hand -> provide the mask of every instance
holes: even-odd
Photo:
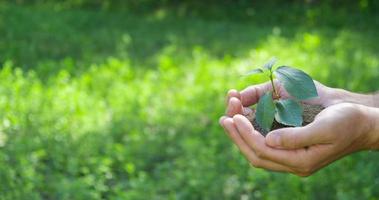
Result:
[[[253,111],[248,107],[255,104],[256,104],[261,96],[268,91],[272,91],[272,86],[270,82],[267,82],[262,84],[251,86],[239,92],[236,90],[230,90],[227,95],[226,102],[227,106],[226,115],[227,116],[231,117],[237,114],[247,115]],[[331,105],[343,102],[342,96],[338,90],[338,89],[329,88],[316,81],[314,81],[318,93],[318,97],[314,99],[303,101],[303,103],[318,105],[322,105],[323,107],[327,107]],[[290,96],[281,84],[275,79],[274,84],[279,96],[283,99],[289,98]]]
[[[370,130],[378,130],[377,126],[379,117],[379,111],[371,111],[375,108],[369,108],[365,106],[347,103],[337,104],[344,101],[338,93],[336,89],[329,88],[315,81],[320,98],[304,103],[320,104],[327,108],[318,115],[314,122],[304,127],[296,128],[286,128],[277,130],[270,132],[265,139],[259,132],[255,131],[250,122],[243,116],[238,114],[245,114],[252,111],[245,107],[256,103],[261,95],[272,88],[267,83],[247,88],[240,93],[232,89],[228,94],[227,102],[228,106],[226,116],[221,118],[220,122],[227,132],[230,137],[253,166],[259,167],[271,170],[288,172],[302,176],[307,176],[337,159],[352,152],[370,148],[378,148],[379,135],[378,131],[367,131]],[[282,87],[276,83],[279,93],[282,98],[286,98],[289,96]]]
[[[318,98],[313,99],[302,102],[307,104],[322,105],[323,107],[327,107],[339,103],[354,103],[368,106],[373,107],[379,107],[379,92],[375,95],[369,94],[369,95],[353,93],[345,90],[333,88],[328,87],[322,84],[317,81],[314,81],[318,94]],[[239,114],[248,115],[252,110],[248,107],[257,103],[259,99],[264,93],[268,91],[272,91],[272,86],[270,82],[267,82],[262,84],[251,86],[239,92],[233,89],[228,92],[226,100],[227,106],[226,116],[234,116],[235,114]],[[275,79],[274,83],[280,97],[285,99],[290,97],[282,85]],[[235,100],[239,100],[241,102],[240,104]]]
[[[314,122],[304,127],[278,129],[271,132],[265,137],[255,130],[246,117],[238,114],[232,118],[228,117],[221,118],[220,122],[230,137],[253,166],[267,169],[275,171],[289,172],[301,176],[309,176],[319,169],[340,158],[346,155],[360,150],[371,149],[378,145],[378,131],[375,132],[371,131],[373,126],[371,122],[365,113],[369,113],[366,109],[373,109],[360,105],[346,103],[331,106],[325,109],[316,117]],[[377,119],[379,114],[375,114]]]

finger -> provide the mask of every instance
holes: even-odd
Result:
[[[290,164],[290,166],[296,166],[289,160],[284,160],[279,157],[284,155],[289,158],[294,156],[294,152],[292,151],[288,151],[278,150],[270,147],[266,145],[264,136],[254,129],[250,122],[243,116],[239,115],[235,115],[233,118],[233,121],[236,125],[237,129],[240,133],[243,139],[253,150],[258,157],[266,159],[286,165]]]
[[[266,137],[266,144],[272,147],[284,149],[296,149],[306,147],[317,144],[328,144],[330,138],[329,130],[324,126],[316,122],[315,122],[303,127],[287,128],[278,129],[270,132]]]
[[[258,155],[259,156],[260,154],[259,149],[262,149],[262,147],[257,148],[258,145],[263,146],[261,145],[265,145],[265,140],[264,136],[254,129],[252,125],[247,118],[241,115],[236,115],[233,117],[233,121],[236,125],[236,127],[242,138]]]
[[[288,168],[294,171],[295,174],[302,176],[306,176],[314,172],[321,164],[325,165],[325,159],[330,157],[333,151],[333,145],[313,145],[306,149],[304,148],[292,150],[288,150],[276,149],[270,147],[265,144],[265,138],[258,132],[253,129],[252,125],[248,122],[246,118],[240,115],[233,116],[233,120],[236,125],[237,129],[240,133],[245,142],[252,148],[255,153],[260,159],[272,162]]]
[[[237,114],[242,114],[243,112],[243,108],[241,103],[239,99],[235,97],[231,97],[231,100],[230,98],[229,103],[227,107],[226,115],[229,116],[233,116]]]
[[[220,116],[219,123],[223,128],[223,121],[227,118],[229,117],[223,116],[221,118]]]
[[[248,119],[251,121],[253,121],[255,118],[255,110],[251,108],[247,107],[243,107],[243,115]]]
[[[233,141],[244,155],[246,155],[249,160],[251,160],[253,152],[247,144],[243,141],[234,125],[232,118],[227,118],[223,120],[223,126],[225,129],[228,135]]]
[[[240,133],[245,142],[251,147],[257,156],[263,159],[272,161],[273,162],[278,163],[282,165],[296,168],[299,164],[299,155],[304,154],[304,152],[297,150],[287,150],[275,149],[267,146],[265,142],[265,138],[253,129],[252,125],[248,122],[246,118],[240,115],[233,116],[233,120],[236,125],[237,129]]]
[[[270,170],[284,172],[289,172],[294,173],[294,171],[290,168],[286,166],[284,166],[280,164],[259,158],[249,146],[244,141],[240,136],[240,135],[236,127],[231,118],[223,118],[222,123],[224,128],[228,135],[233,141],[244,155],[254,167],[264,168]]]
[[[249,106],[256,104],[261,96],[266,92],[271,90],[272,88],[271,84],[270,82],[266,82],[261,84],[250,86],[240,92],[242,105],[246,107]]]
[[[228,91],[225,104],[228,105],[231,98],[234,97],[238,99],[241,99],[241,97],[240,93],[236,90],[234,89],[232,89]]]

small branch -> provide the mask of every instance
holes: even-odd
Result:
[[[272,71],[270,69],[270,79],[273,90],[274,95],[274,99],[276,99],[280,98],[280,97],[277,92],[274,84],[273,79]]]

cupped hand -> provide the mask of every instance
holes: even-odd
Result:
[[[246,117],[238,114],[232,117],[221,117],[220,122],[230,137],[253,166],[267,169],[275,171],[289,172],[301,176],[309,176],[319,169],[340,158],[346,155],[360,150],[369,149],[374,145],[374,137],[370,134],[370,124],[365,116],[365,106],[347,103],[343,103],[328,107],[319,114],[312,123],[304,127],[288,128],[279,129],[272,131],[265,137],[255,130]]]
[[[267,92],[272,90],[272,85],[270,82],[266,82],[266,83],[250,86],[240,92],[233,89],[228,92],[226,100],[227,107],[226,112],[226,116],[232,117],[236,114],[241,114],[246,115],[252,111],[249,106],[256,104],[261,96]],[[317,91],[318,97],[313,99],[302,101],[302,102],[307,104],[322,105],[323,107],[327,107],[334,104],[342,102],[342,100],[339,94],[340,92],[336,89],[331,88],[324,85],[316,81],[314,81]],[[276,89],[281,99],[286,99],[291,97],[284,88],[279,82],[280,81],[275,80],[274,83]]]
[[[221,117],[220,122],[230,137],[253,166],[276,171],[289,172],[301,176],[308,176],[323,167],[343,156],[359,150],[367,149],[372,147],[378,139],[369,134],[370,123],[366,114],[368,109],[366,106],[348,103],[342,103],[345,101],[340,94],[340,90],[327,87],[316,81],[315,82],[316,88],[318,92],[318,98],[306,101],[303,103],[321,105],[326,108],[316,116],[314,122],[303,127],[289,128],[285,128],[272,131],[265,137],[255,130],[251,124],[245,116],[250,112],[254,112],[247,107],[256,104],[261,96],[266,92],[273,90],[269,82],[259,85],[251,86],[240,92],[233,90],[229,91],[227,97],[227,107],[226,116]],[[288,98],[290,97],[283,87],[276,81],[275,86],[281,98]]]

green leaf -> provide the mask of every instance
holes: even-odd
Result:
[[[254,75],[254,74],[263,73],[264,71],[262,69],[258,68],[256,69],[254,69],[246,73],[245,76]]]
[[[304,72],[300,70],[291,67],[285,66],[281,66],[276,69],[274,73],[275,75],[282,84],[289,94],[297,99],[302,100],[313,98],[318,96],[316,88],[314,83],[311,77]]]
[[[265,64],[264,64],[263,68],[270,70],[271,70],[274,64],[276,63],[277,59],[274,57],[272,58]]]
[[[303,121],[302,116],[303,109],[302,108],[299,104],[299,103],[291,99],[287,99],[285,100],[280,100],[275,103],[276,109],[275,117],[276,121],[277,121],[282,124],[292,126],[301,126]]]
[[[261,126],[261,128],[267,131],[269,131],[271,127],[274,120],[275,112],[275,106],[272,97],[272,92],[267,92],[262,96],[260,97],[256,110],[256,119],[257,123]]]

